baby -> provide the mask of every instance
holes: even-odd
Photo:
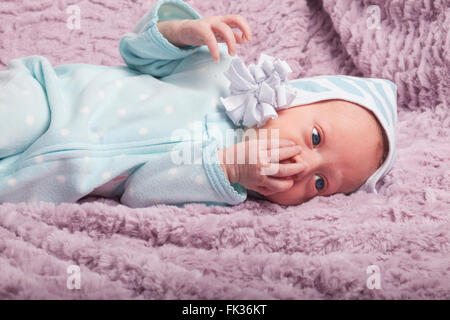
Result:
[[[286,66],[279,60],[266,60],[258,67],[245,71],[239,59],[229,57],[235,55],[237,45],[251,40],[251,30],[245,19],[237,15],[216,16],[204,18],[182,0],[160,0],[137,24],[134,30],[120,38],[119,51],[127,66],[103,66],[84,64],[71,64],[52,67],[47,58],[36,55],[12,60],[6,70],[0,72],[0,203],[29,201],[74,202],[86,196],[117,197],[122,203],[131,207],[144,207],[158,203],[177,204],[192,202],[231,205],[243,202],[248,196],[259,197],[284,205],[300,204],[316,196],[352,192],[361,188],[376,193],[375,184],[391,169],[395,153],[396,93],[394,84],[384,79],[367,79],[345,76],[325,76],[287,81]],[[258,89],[245,92],[235,90],[246,82]],[[229,132],[241,132],[230,141],[221,139]],[[238,27],[243,33],[235,33],[231,27]]]
[[[280,172],[294,173],[285,179],[272,179],[273,176],[261,177],[256,185],[250,185],[251,189],[257,191],[271,201],[286,205],[293,205],[302,203],[318,195],[326,196],[336,193],[350,193],[361,187],[386,159],[388,144],[386,137],[379,123],[371,112],[353,103],[340,100],[328,100],[280,111],[277,119],[270,120],[261,130],[268,130],[269,136],[273,129],[278,130],[279,138],[296,142],[298,151],[292,158],[286,159],[295,152],[289,148],[280,149],[280,163],[285,164],[292,163],[291,168],[280,166]],[[239,177],[247,175],[248,165],[232,165],[223,167],[232,182],[240,182]],[[280,173],[274,176],[284,176]],[[259,136],[259,130],[255,135]],[[248,182],[244,180],[246,187]]]

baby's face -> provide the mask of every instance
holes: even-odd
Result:
[[[304,170],[300,173],[293,177],[293,185],[289,190],[266,196],[268,200],[284,205],[296,205],[304,202],[316,196],[326,196],[337,193],[348,193],[357,190],[377,168],[383,153],[382,142],[382,135],[377,120],[371,112],[356,104],[340,100],[329,100],[290,108],[278,112],[278,118],[269,120],[261,129],[267,129],[267,138],[271,136],[271,129],[279,129],[279,138],[292,140],[302,148],[300,154],[288,160],[281,161],[281,163],[298,162],[304,163]]]

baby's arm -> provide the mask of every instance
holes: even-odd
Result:
[[[206,43],[215,60],[219,61],[219,51],[217,41],[222,42],[226,40],[230,54],[234,54],[236,44],[251,39],[250,29],[244,18],[237,15],[218,16],[203,18],[192,8],[182,0],[159,0],[151,10],[140,19],[133,31],[122,36],[119,43],[119,49],[122,59],[131,69],[160,78],[168,76],[175,72],[181,60],[202,49],[202,45]],[[232,31],[230,26],[237,26],[245,32],[243,36]]]
[[[292,187],[294,182],[291,176],[300,173],[303,167],[303,164],[295,163],[281,164],[279,161],[291,158],[299,153],[300,149],[296,146],[294,142],[287,140],[282,140],[276,141],[266,140],[265,143],[261,143],[262,140],[250,140],[233,145],[228,148],[217,150],[220,165],[227,179],[232,183],[238,183],[247,189],[253,190],[265,196],[280,192],[286,191]]]

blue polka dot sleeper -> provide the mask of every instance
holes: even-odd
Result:
[[[228,82],[222,73],[229,67],[231,59],[224,43],[219,43],[220,63],[214,63],[207,46],[179,48],[168,42],[155,26],[158,21],[177,19],[198,19],[202,16],[181,0],[161,0],[138,22],[134,30],[121,38],[119,45],[120,53],[127,66],[105,66],[85,64],[72,64],[52,66],[46,58],[36,55],[11,60],[6,70],[0,71],[0,203],[13,202],[45,201],[58,203],[74,202],[88,195],[118,197],[122,203],[131,207],[145,207],[156,203],[179,204],[194,202],[227,205],[238,204],[246,199],[248,191],[238,184],[229,184],[218,162],[217,151],[219,144],[211,129],[222,131],[236,128],[220,106],[219,97],[229,95]],[[191,161],[174,161],[174,150],[193,150]]]

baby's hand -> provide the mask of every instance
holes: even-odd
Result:
[[[214,61],[219,62],[220,60],[219,55],[218,42],[226,42],[228,47],[228,51],[230,55],[234,56],[236,52],[236,43],[241,44],[246,40],[251,41],[252,37],[251,30],[247,21],[245,18],[239,15],[226,15],[224,16],[213,16],[194,20],[188,19],[184,20],[180,20],[176,27],[176,32],[179,43],[185,46],[198,46],[206,44],[211,52]],[[240,34],[232,31],[231,27],[238,27],[244,33]]]
[[[299,173],[304,169],[304,165],[299,163],[280,163],[278,162],[292,157],[301,152],[297,145],[296,147],[294,142],[287,140],[279,140],[279,144],[277,149],[276,140],[253,140],[241,142],[224,149],[218,150],[218,156],[223,170],[230,182],[240,184],[246,188],[253,190],[265,196],[280,192],[286,191],[292,187],[294,182],[291,177]]]

